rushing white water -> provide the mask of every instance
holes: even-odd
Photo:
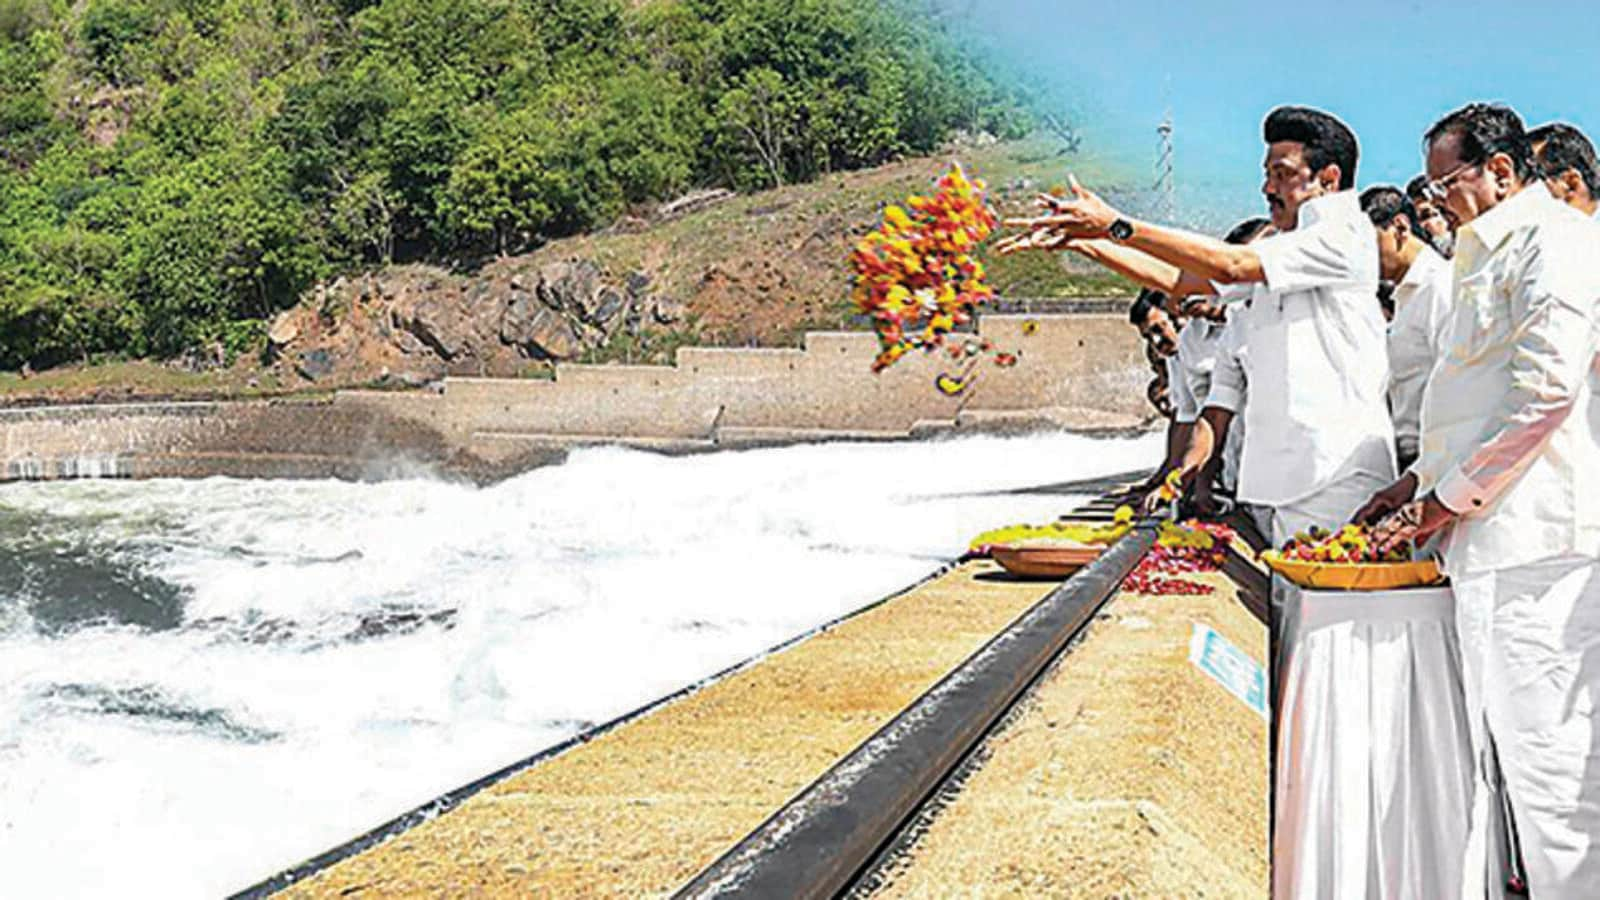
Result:
[[[1071,496],[972,493],[1104,475],[1155,462],[1160,439],[1103,440],[1060,435],[897,444],[829,444],[677,458],[613,449],[582,450],[568,462],[483,489],[425,481],[356,484],[322,481],[75,482],[0,487],[0,896],[213,896],[241,888],[465,782],[694,681],[911,582],[960,552],[977,530],[1018,521],[1046,521],[1071,506]]]

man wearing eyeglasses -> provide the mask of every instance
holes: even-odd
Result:
[[[1600,208],[1600,166],[1592,143],[1578,128],[1565,123],[1551,123],[1532,129],[1529,133],[1540,174],[1553,196],[1588,216],[1595,217]]]
[[[1497,749],[1534,897],[1593,897],[1600,881],[1600,622],[1600,374],[1596,372],[1600,226],[1554,198],[1536,171],[1530,143],[1517,114],[1503,105],[1471,104],[1442,118],[1425,135],[1429,191],[1456,224],[1458,236],[1451,309],[1444,334],[1446,352],[1431,376],[1424,401],[1421,455],[1414,469],[1362,511],[1372,517],[1394,508],[1376,527],[1382,549],[1449,529],[1443,557],[1454,586],[1467,708],[1480,770],[1491,740]],[[1487,824],[1487,791],[1480,779],[1472,828],[1481,843]],[[1469,876],[1484,870],[1481,856],[1466,863]]]
[[[1402,470],[1409,468],[1419,454],[1422,395],[1440,348],[1438,334],[1448,306],[1451,287],[1451,263],[1433,249],[1417,226],[1417,212],[1400,189],[1387,185],[1369,188],[1360,195],[1361,205],[1377,232],[1381,278],[1395,285],[1391,297],[1395,309],[1388,328],[1387,342],[1391,375],[1388,396],[1396,433],[1398,464]]]

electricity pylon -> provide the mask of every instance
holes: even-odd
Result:
[[[1155,181],[1152,187],[1156,203],[1156,215],[1161,221],[1170,222],[1176,218],[1177,211],[1174,170],[1173,120],[1170,108],[1161,123],[1157,126],[1158,144],[1155,172]]]

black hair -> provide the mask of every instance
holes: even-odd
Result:
[[[1314,174],[1330,164],[1340,166],[1340,190],[1354,187],[1359,152],[1356,137],[1347,125],[1329,113],[1307,107],[1283,106],[1270,111],[1263,124],[1263,139],[1270,144],[1284,141],[1297,142],[1304,146],[1304,159]]]
[[[1248,244],[1255,239],[1270,225],[1270,221],[1263,217],[1253,217],[1238,223],[1230,229],[1223,239],[1225,243],[1236,245]]]
[[[1416,210],[1411,200],[1400,189],[1390,185],[1378,185],[1367,189],[1360,194],[1359,201],[1361,208],[1376,227],[1383,228],[1392,223],[1396,216],[1403,214],[1407,217],[1411,233],[1426,241],[1429,236],[1421,229]]]
[[[1557,122],[1539,126],[1528,133],[1530,144],[1544,143],[1535,158],[1543,178],[1555,178],[1570,169],[1577,171],[1589,191],[1591,197],[1600,198],[1600,166],[1593,144],[1580,130],[1570,124]]]
[[[1409,181],[1406,186],[1404,192],[1407,198],[1414,203],[1419,200],[1425,199],[1426,195],[1426,186],[1430,182],[1426,174],[1419,174]]]
[[[1536,172],[1530,141],[1521,118],[1514,110],[1504,104],[1476,102],[1460,108],[1446,115],[1429,128],[1424,137],[1425,149],[1447,134],[1456,134],[1458,139],[1458,155],[1463,163],[1481,165],[1496,153],[1504,153],[1512,160],[1515,172],[1522,181],[1532,180]]]
[[[1129,311],[1129,320],[1131,324],[1142,328],[1149,317],[1152,308],[1159,309],[1164,308],[1165,300],[1164,293],[1148,288],[1143,288],[1130,306]]]

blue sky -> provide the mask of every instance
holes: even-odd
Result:
[[[1554,119],[1568,120],[1593,135],[1600,134],[1600,17],[1594,4],[1544,2],[1495,6],[1474,2],[1443,4],[1338,0],[1332,3],[1158,2],[1144,0],[1086,3],[1079,0],[973,0],[968,10],[974,28],[1061,92],[1096,155],[1113,156],[1135,171],[1153,170],[1156,141],[1154,127],[1168,107],[1173,109],[1182,219],[1259,213],[1260,119],[1275,104],[1294,103],[1327,108],[1351,125],[1361,141],[1359,184],[1402,183],[1421,169],[1420,136],[1438,116],[1470,100],[1508,101],[1531,125]]]

